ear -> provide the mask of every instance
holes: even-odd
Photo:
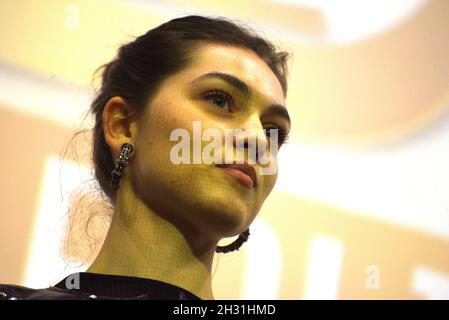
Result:
[[[126,142],[132,144],[136,137],[137,130],[136,121],[131,117],[135,114],[135,110],[128,104],[128,102],[121,97],[115,96],[110,99],[106,104],[102,113],[103,127],[103,131],[106,142],[110,148],[114,159],[118,157],[121,151],[122,144]]]

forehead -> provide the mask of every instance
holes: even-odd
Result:
[[[233,46],[218,44],[206,43],[199,46],[195,51],[193,57],[192,64],[186,69],[184,74],[185,80],[190,81],[204,74],[212,71],[230,74],[238,78],[247,84],[251,90],[255,94],[260,98],[270,103],[285,104],[283,92],[280,83],[272,71],[264,61],[255,53],[248,49]]]

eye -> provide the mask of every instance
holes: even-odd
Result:
[[[222,109],[226,109],[231,112],[231,107],[233,100],[231,96],[227,93],[221,90],[215,89],[204,94],[203,97],[207,100],[211,101],[213,104]]]
[[[279,147],[288,142],[289,136],[284,128],[272,127],[266,127],[268,128],[264,128],[265,135],[269,138],[269,142],[270,141],[275,138],[271,136],[274,131],[271,130],[277,130],[278,137],[277,135],[278,140],[277,142]]]

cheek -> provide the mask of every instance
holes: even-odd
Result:
[[[170,141],[170,135],[176,129],[186,129],[192,137],[192,123],[196,120],[202,120],[203,116],[198,112],[194,105],[187,102],[185,98],[173,96],[165,99],[159,99],[159,102],[152,103],[144,114],[139,122],[139,128],[136,141],[136,160],[134,166],[135,172],[134,177],[135,181],[142,190],[152,191],[160,186],[169,186],[177,188],[188,188],[191,183],[191,171],[194,167],[173,164],[170,158],[170,154],[173,147],[179,141]]]
[[[153,175],[157,174],[155,168],[161,168],[166,167],[169,160],[170,137],[170,133],[172,129],[169,125],[174,124],[176,127],[176,117],[169,104],[166,108],[157,104],[151,104],[139,120],[137,133],[135,143],[135,157],[133,165],[135,172],[135,176],[137,180],[145,176],[152,175],[148,178],[155,178]]]
[[[192,128],[192,123],[195,119],[195,115],[191,106],[185,105],[179,105],[171,99],[164,103],[154,104],[148,107],[148,111],[140,123],[141,129],[138,134],[138,138],[144,149],[152,152],[155,157],[165,158],[166,162],[170,160],[169,153],[171,148],[176,142],[170,140],[170,136],[173,131],[180,128],[185,129],[190,133]]]
[[[264,196],[267,197],[271,192],[274,187],[277,180],[277,172],[276,174],[266,175],[263,176],[264,181],[263,190]]]

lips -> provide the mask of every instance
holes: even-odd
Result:
[[[247,164],[216,164],[216,167],[226,169],[230,169],[229,172],[237,178],[242,178],[244,179],[239,179],[245,184],[247,184],[245,180],[246,180],[248,176],[250,178],[252,182],[252,186],[251,187],[255,188],[257,184],[257,175],[255,169],[251,166]],[[234,172],[235,174],[235,170],[236,171],[240,172],[247,176],[243,178],[240,174],[235,175],[231,173]]]

